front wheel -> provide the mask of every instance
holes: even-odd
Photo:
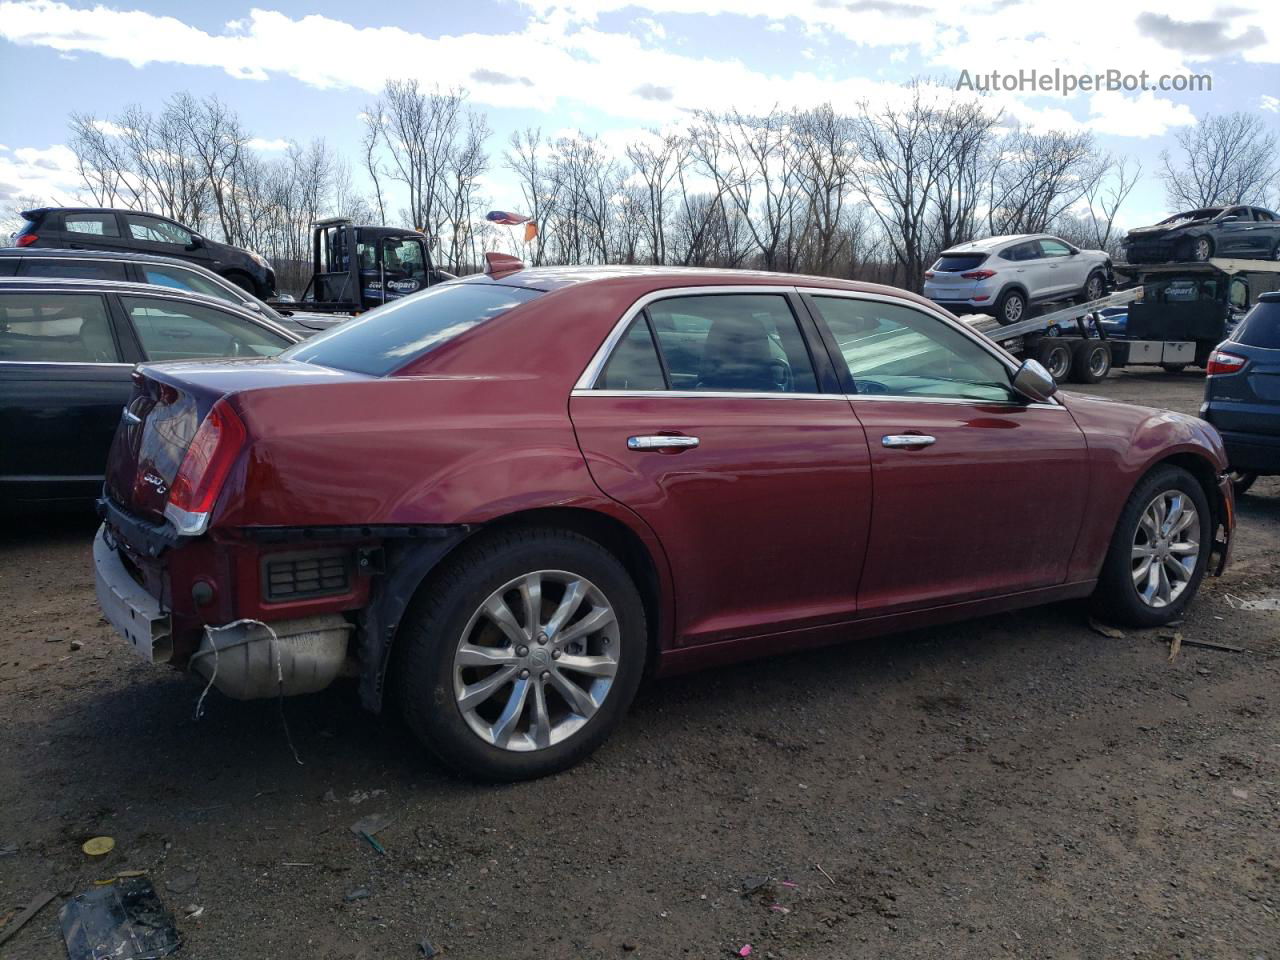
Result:
[[[1211,512],[1205,493],[1193,475],[1181,468],[1169,465],[1158,467],[1141,480],[1131,494],[1120,517],[1091,604],[1100,619],[1136,627],[1156,627],[1180,618],[1196,593],[1206,569],[1212,544]]]
[[[1084,303],[1099,299],[1105,295],[1106,287],[1106,280],[1102,273],[1094,272],[1089,276],[1081,293],[1076,299],[1078,303]]]
[[[1192,247],[1193,260],[1204,262],[1212,258],[1214,252],[1213,241],[1208,237],[1200,237],[1195,240]]]
[[[427,747],[459,772],[484,780],[507,781],[535,778],[562,770],[585,758],[605,740],[630,705],[640,681],[647,652],[646,614],[638,592],[620,561],[597,543],[564,530],[526,529],[490,535],[465,548],[428,587],[401,629],[396,669],[402,711],[410,728]]]

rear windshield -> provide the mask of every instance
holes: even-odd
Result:
[[[490,284],[449,282],[378,308],[300,343],[280,355],[285,358],[376,376],[383,376],[403,367],[457,336],[541,295],[542,291]]]
[[[1280,349],[1280,300],[1266,300],[1258,303],[1247,315],[1233,337],[1239,344],[1269,349]]]
[[[975,269],[987,259],[987,254],[981,253],[968,253],[964,254],[943,254],[935,264],[932,270],[944,272],[963,272]]]

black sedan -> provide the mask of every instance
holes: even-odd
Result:
[[[0,279],[0,474],[0,508],[90,500],[100,494],[106,456],[123,407],[132,390],[131,374],[137,362],[212,357],[271,357],[300,338],[253,312],[212,297],[142,284],[105,281]]]
[[[1123,242],[1128,263],[1158,263],[1174,261],[1207,261],[1213,257],[1280,260],[1280,216],[1269,210],[1249,205],[1206,208],[1182,212],[1153,225],[1130,230]]]
[[[1216,426],[1223,437],[1238,492],[1243,494],[1259,475],[1280,475],[1280,292],[1262,294],[1255,306],[1233,332],[1211,355],[1208,363],[1204,402],[1201,408],[1201,417]]]

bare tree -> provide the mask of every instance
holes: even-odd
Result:
[[[687,152],[687,141],[680,136],[650,131],[648,139],[634,141],[626,146],[625,152],[632,165],[635,177],[639,182],[639,189],[631,205],[632,213],[643,225],[650,263],[661,264],[667,263],[667,222],[671,200],[671,185],[676,179]]]
[[[800,236],[787,244],[797,250],[796,268],[815,274],[827,274],[837,270],[836,264],[844,254],[850,237],[844,229],[846,204],[850,194],[850,173],[856,154],[854,125],[849,118],[836,114],[829,103],[812,110],[796,112],[791,118],[790,131],[797,160],[795,166],[796,187],[802,199],[802,213],[800,217]]]
[[[1179,131],[1175,136],[1178,146],[1176,155],[1164,150],[1161,155],[1163,169],[1160,175],[1164,183],[1169,204],[1182,209],[1234,204],[1264,203],[1277,178],[1276,135],[1268,130],[1259,116],[1238,112],[1222,115],[1208,115],[1194,126]]]
[[[1084,198],[1088,208],[1088,222],[1091,244],[1095,249],[1108,250],[1113,246],[1114,228],[1117,213],[1136,185],[1142,172],[1141,163],[1134,161],[1131,169],[1128,157],[1117,160],[1106,158],[1104,172],[1086,187]]]
[[[534,265],[544,264],[547,253],[549,220],[558,213],[558,195],[556,182],[550,173],[550,144],[544,139],[540,128],[528,128],[512,134],[504,160],[505,166],[517,177],[524,203],[523,210],[539,225],[539,233],[535,239],[531,258]]]
[[[1037,134],[1015,129],[998,145],[998,160],[990,166],[988,226],[993,234],[1044,232],[1060,216],[1084,197],[1089,187],[1099,179],[1108,161],[1098,155],[1092,133],[1052,131]]]

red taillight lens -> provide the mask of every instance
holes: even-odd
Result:
[[[996,271],[987,269],[981,269],[962,273],[961,276],[967,279],[986,279],[996,275]]]
[[[935,276],[935,272],[931,270],[924,272],[924,277],[927,279],[933,279]]]
[[[1210,356],[1205,370],[1208,376],[1238,373],[1247,363],[1247,359],[1221,350],[1214,350]]]
[[[192,535],[202,533],[207,526],[209,516],[230,470],[245,443],[246,431],[242,422],[224,401],[218,401],[201,424],[185,454],[177,475],[171,485],[165,515],[182,534]]]
[[[33,245],[38,239],[38,235],[34,233],[22,234],[16,239],[16,247],[27,247]]]

